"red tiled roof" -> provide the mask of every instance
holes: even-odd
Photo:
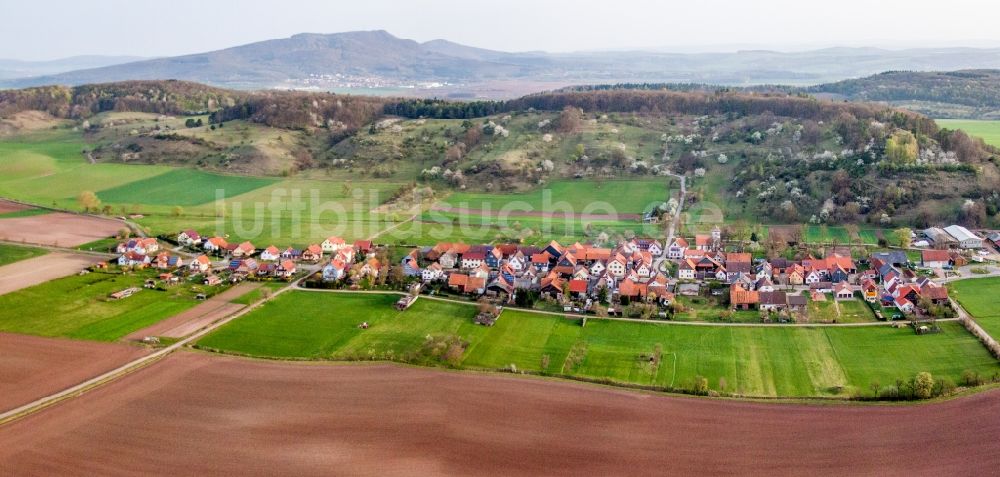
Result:
[[[588,288],[588,281],[575,279],[569,282],[569,288],[570,292],[579,293],[586,293]]]
[[[949,251],[945,250],[922,250],[922,260],[925,262],[946,262],[950,261],[951,255]]]

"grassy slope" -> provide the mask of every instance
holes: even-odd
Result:
[[[3,244],[0,244],[0,266],[15,262],[32,258],[46,254],[46,250],[38,248]]]
[[[218,191],[222,191],[222,197],[234,197],[277,182],[277,179],[219,175],[188,169],[177,169],[162,174],[101,191],[98,195],[101,200],[108,203],[126,204],[139,203],[152,205],[185,206],[198,205],[216,201]]]
[[[835,394],[843,388],[866,392],[874,380],[886,385],[924,370],[957,380],[962,371],[969,368],[990,376],[999,369],[996,362],[973,337],[956,324],[946,323],[941,334],[918,336],[909,330],[886,327],[858,328],[791,328],[670,326],[591,320],[582,328],[580,322],[507,310],[492,329],[471,324],[474,307],[421,300],[403,314],[393,310],[394,296],[294,292],[277,298],[259,310],[229,324],[199,342],[202,346],[259,356],[314,358],[398,358],[419,349],[427,335],[456,334],[470,342],[462,366],[493,369],[515,365],[520,369],[542,371],[543,356],[548,356],[548,371],[629,383],[688,387],[698,375],[706,376],[714,390],[725,380],[727,391],[766,396],[810,396]],[[657,366],[648,360],[659,344],[661,359]],[[366,331],[356,326],[365,320],[372,326]],[[569,355],[581,356],[580,360],[566,360]]]
[[[935,119],[935,122],[942,127],[952,129],[961,129],[970,135],[980,137],[988,144],[995,146],[1000,147],[1000,121],[980,120]]]
[[[1000,278],[992,277],[954,281],[948,285],[952,297],[956,299],[976,320],[993,338],[1000,338],[1000,309],[997,305],[998,301],[996,295],[1000,288]]]
[[[446,202],[452,206],[486,210],[490,210],[495,213],[506,207],[510,210],[520,211],[526,208],[533,211],[552,210],[552,206],[564,202],[570,206],[576,214],[583,213],[588,206],[594,204],[592,214],[610,214],[606,207],[601,207],[597,202],[606,202],[619,214],[640,214],[651,206],[661,204],[668,199],[668,178],[652,179],[600,181],[585,180],[577,181],[557,181],[535,190],[521,194],[456,193],[447,198]]]
[[[112,341],[178,313],[197,304],[186,285],[178,285],[169,291],[143,290],[130,297],[116,301],[107,299],[109,294],[130,287],[142,287],[144,279],[151,273],[128,275],[95,272],[87,275],[66,277],[0,296],[0,308],[7,312],[0,314],[0,330],[4,331],[45,336],[56,336],[105,341]]]

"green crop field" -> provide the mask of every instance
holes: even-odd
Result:
[[[0,296],[0,306],[5,312],[0,314],[0,331],[49,336],[55,336],[104,341],[113,341],[176,314],[197,304],[189,285],[178,285],[168,291],[143,290],[130,297],[119,300],[109,300],[108,294],[131,287],[142,287],[145,278],[154,275],[153,271],[127,275],[99,272],[62,278]]]
[[[1000,339],[1000,309],[997,295],[1000,290],[1000,277],[990,277],[955,281],[948,284],[951,296],[958,301],[965,310],[972,315],[981,326],[995,339]]]
[[[0,244],[0,266],[15,262],[32,258],[46,254],[46,250],[38,248],[14,245]]]
[[[562,204],[568,205],[571,213],[578,214],[584,213],[603,214],[611,213],[605,207],[599,207],[595,205],[592,211],[584,210],[592,204],[603,202],[610,205],[616,214],[641,214],[652,205],[658,205],[668,200],[670,178],[653,179],[594,181],[590,180],[570,181],[557,181],[535,190],[520,194],[457,193],[448,197],[445,202],[453,207],[457,207],[484,211],[488,210],[495,214],[502,209],[517,211],[523,210],[562,213],[567,209]]]
[[[199,205],[215,201],[217,197],[217,190],[223,191],[222,197],[233,197],[276,183],[276,179],[221,175],[208,173],[189,169],[176,169],[159,175],[139,180],[113,188],[102,190],[98,195],[101,200],[108,203],[121,204],[177,205],[184,206]]]
[[[940,126],[944,128],[955,129],[961,129],[970,135],[982,138],[988,144],[995,146],[1000,147],[1000,121],[984,120],[968,120],[946,119],[936,119],[935,122]]]
[[[164,173],[173,169],[165,166],[136,166],[120,164],[89,164],[81,151],[88,146],[77,137],[60,135],[47,140],[31,141],[0,141],[0,190],[0,196],[10,197],[30,202],[69,208],[77,208],[76,197],[81,191],[88,190],[96,192],[120,186]]]
[[[279,297],[201,340],[199,346],[255,356],[318,359],[404,359],[418,352],[428,336],[457,335],[469,343],[460,365],[469,368],[499,369],[513,365],[520,369],[647,385],[689,387],[697,375],[708,377],[711,388],[753,396],[816,396],[867,393],[872,382],[888,385],[922,371],[957,380],[967,368],[988,376],[1000,371],[998,364],[980,344],[957,323],[943,323],[943,333],[919,336],[910,330],[879,326],[858,328],[691,326],[625,322],[591,319],[584,328],[579,321],[507,310],[491,328],[472,324],[475,307],[421,299],[404,313],[392,308],[396,295],[352,295],[316,292],[290,292]],[[370,329],[359,329],[361,322],[369,323]]]

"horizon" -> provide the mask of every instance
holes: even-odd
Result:
[[[385,30],[397,37],[423,42],[442,39],[474,47],[509,52],[543,51],[551,54],[603,51],[657,51],[679,53],[726,53],[745,49],[790,52],[842,47],[847,48],[870,47],[891,50],[922,48],[1000,48],[1000,38],[968,32],[988,32],[989,9],[1000,13],[1000,8],[973,0],[956,0],[949,9],[927,19],[898,1],[870,5],[858,0],[850,0],[835,11],[824,11],[822,20],[799,9],[789,0],[769,0],[763,4],[747,5],[729,0],[713,0],[702,6],[660,4],[639,0],[616,4],[612,13],[607,6],[556,1],[541,4],[514,0],[483,18],[477,6],[450,0],[442,2],[412,2],[398,6],[386,0],[376,0],[360,5],[336,5],[308,0],[295,1],[287,8],[275,10],[265,1],[240,2],[237,14],[231,2],[204,4],[181,0],[177,8],[165,10],[144,5],[123,7],[121,0],[102,0],[95,5],[63,5],[47,0],[9,7],[13,17],[47,18],[49,29],[65,33],[40,37],[35,23],[12,24],[0,32],[0,58],[19,61],[42,62],[81,56],[138,56],[146,58],[177,56],[206,52],[308,32],[338,32]],[[177,36],[149,35],[148,18],[155,14],[160,24],[177,25]],[[111,11],[115,20],[114,29],[95,29],[91,26],[107,20]],[[558,18],[570,7],[575,8],[571,23]],[[812,24],[818,20],[839,28],[817,29]],[[979,14],[967,15],[973,7]]]

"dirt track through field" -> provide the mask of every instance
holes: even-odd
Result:
[[[1000,464],[996,443],[1000,437],[1000,390],[951,401],[921,406],[818,406],[755,403],[660,396],[573,383],[385,365],[332,366],[244,360],[182,351],[116,382],[0,428],[0,475],[119,475],[148,473],[206,475],[643,475],[988,475]]]
[[[9,410],[38,398],[64,389],[135,359],[147,353],[144,348],[125,345],[0,333],[0,410]]]
[[[108,219],[57,212],[41,215],[23,217],[0,219],[0,240],[63,247],[73,247],[116,235],[117,231],[124,227],[123,223]]]
[[[55,252],[41,256],[16,262],[0,267],[0,295],[8,293],[76,273],[102,260],[98,257]]]
[[[137,331],[125,337],[125,340],[139,341],[148,336],[179,338],[187,336],[212,323],[245,308],[245,305],[231,303],[229,302],[261,286],[261,283],[243,282],[213,297],[198,305],[179,314],[148,327]]]
[[[0,214],[15,212],[23,210],[28,209],[28,207],[17,203],[0,200]]]

